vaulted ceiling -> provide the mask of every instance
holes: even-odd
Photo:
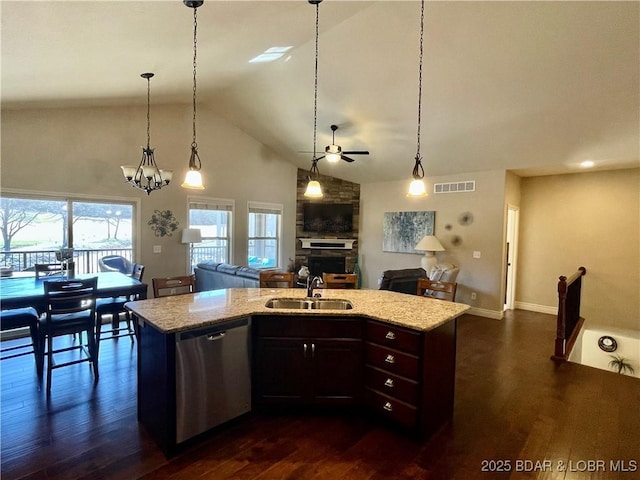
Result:
[[[640,2],[625,2],[472,2],[426,2],[425,20],[421,152],[428,176],[508,168],[523,176],[577,171],[580,162],[592,159],[600,170],[639,166],[640,124]],[[152,84],[152,103],[191,103],[193,12],[179,0],[163,1],[0,1],[2,28],[2,108],[117,105],[146,102],[146,87],[138,75],[149,70],[156,74]],[[319,7],[318,148],[321,152],[331,139],[331,123],[339,126],[335,141],[347,150],[370,150],[370,156],[357,156],[355,163],[319,164],[321,172],[358,183],[409,178],[416,150],[420,1],[356,1],[324,0]],[[206,1],[198,10],[198,99],[284,158],[304,168],[310,167],[313,144],[313,112],[315,8],[305,0],[279,1]],[[274,46],[292,46],[286,54],[272,63],[248,63],[252,58]]]

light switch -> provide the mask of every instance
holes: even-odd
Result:
[[[480,257],[481,259],[481,252],[479,251],[473,251],[473,258],[479,259]]]
[[[154,254],[158,254],[162,252],[162,248],[161,245],[154,245],[153,248],[153,252]]]

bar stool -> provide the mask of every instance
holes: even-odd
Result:
[[[37,329],[39,316],[36,310],[31,307],[22,308],[0,311],[0,330],[6,331],[29,327],[31,342],[0,349],[0,354],[9,353],[6,355],[2,355],[0,360],[5,360],[33,353],[36,365],[38,376],[42,377],[43,361],[38,354],[39,350],[38,345],[38,333]]]
[[[285,272],[269,271],[267,272],[260,272],[259,281],[260,287],[277,288],[294,288],[294,274],[290,272]]]
[[[111,333],[111,336],[106,338],[116,339],[125,336],[130,336],[132,344],[137,331],[132,325],[131,314],[123,307],[127,302],[135,300],[132,295],[110,298],[101,298],[96,301],[96,313],[97,319],[96,334],[98,348],[101,335]],[[131,277],[141,282],[144,274],[144,266],[136,263],[133,267]],[[111,329],[102,331],[102,316],[111,315]],[[120,315],[124,314],[126,323],[126,329],[120,329]],[[121,333],[121,330],[126,330],[126,333]]]
[[[45,281],[44,286],[46,310],[46,315],[39,320],[39,335],[38,346],[40,350],[39,355],[45,356],[45,343],[46,343],[47,373],[47,383],[46,388],[48,397],[51,389],[52,370],[82,362],[90,362],[93,369],[94,380],[97,384],[99,378],[98,363],[98,348],[96,343],[100,338],[95,336],[96,326],[95,303],[98,277],[61,281]],[[54,350],[53,343],[54,336],[86,332],[88,343],[88,351],[83,344]],[[53,355],[73,350],[80,350],[83,355],[77,359],[57,364]]]
[[[331,289],[353,289],[357,288],[357,284],[358,278],[357,274],[347,274],[323,273],[323,278],[324,288]]]

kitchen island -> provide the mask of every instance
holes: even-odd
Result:
[[[349,309],[292,309],[267,307],[268,301],[275,298],[303,299],[306,292],[300,289],[236,288],[131,302],[126,306],[138,319],[138,418],[155,439],[167,455],[171,455],[183,442],[230,418],[205,425],[194,433],[184,434],[184,423],[220,408],[220,403],[196,403],[203,412],[183,404],[191,396],[201,397],[201,389],[185,386],[183,377],[206,377],[212,384],[209,395],[224,399],[228,390],[236,392],[222,404],[236,406],[247,402],[236,400],[249,395],[251,400],[244,410],[288,406],[315,408],[336,407],[358,407],[385,422],[424,437],[431,435],[452,417],[455,378],[456,318],[469,309],[467,305],[380,290],[316,290],[325,299],[349,300]],[[211,345],[223,337],[233,338],[239,324],[248,330],[245,356],[238,356],[238,347],[227,348],[228,354],[216,353],[196,361],[184,362],[183,357],[200,348],[191,348],[180,342],[201,332]],[[188,365],[206,368],[239,363],[249,365],[217,378],[202,372],[194,374]],[[236,382],[241,377],[245,377],[248,392],[242,393]]]

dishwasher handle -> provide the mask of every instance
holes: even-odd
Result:
[[[202,328],[180,332],[176,334],[176,342],[182,342],[182,341],[195,339],[203,336],[208,341],[215,341],[223,338],[227,332],[238,327],[248,326],[250,323],[248,318],[241,318],[236,320],[222,322],[222,323]]]

